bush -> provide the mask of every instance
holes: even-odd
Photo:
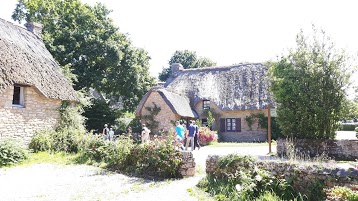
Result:
[[[112,167],[116,169],[122,169],[126,168],[127,164],[125,162],[127,161],[128,157],[131,157],[131,149],[132,151],[134,145],[132,139],[129,138],[131,137],[119,136],[116,141],[109,141],[108,145],[107,146],[107,150],[105,156],[105,160],[108,164],[109,167]]]
[[[102,137],[95,135],[83,135],[79,142],[79,151],[81,152],[81,156],[84,158],[93,160],[99,162],[103,161],[107,154],[105,153],[106,147],[105,141],[102,138]]]
[[[80,139],[83,134],[80,131],[76,130],[63,130],[56,132],[52,133],[52,142],[53,142],[52,146],[52,150],[58,152],[60,151],[69,152],[73,153],[78,151],[78,143]]]
[[[28,157],[28,153],[26,149],[14,140],[8,139],[4,139],[6,140],[0,140],[0,166],[12,165],[13,164],[20,162],[24,160]]]
[[[51,150],[53,142],[52,136],[54,135],[55,131],[53,130],[42,130],[40,131],[36,131],[34,135],[31,140],[30,145],[29,143],[29,148],[33,150],[33,152],[46,151],[47,151]]]
[[[357,201],[358,199],[358,191],[356,191],[357,189],[354,191],[351,189],[347,187],[336,186],[330,189],[326,190],[327,199],[330,200],[338,200]]]
[[[82,135],[83,135],[80,131],[76,130],[68,130],[64,129],[56,132],[53,130],[45,130],[37,131],[31,140],[29,147],[31,149],[35,152],[43,151],[47,151],[51,150],[57,152],[63,151],[66,152],[77,152],[78,150],[78,145]]]
[[[242,156],[231,154],[218,160],[218,169],[199,182],[197,186],[201,188],[209,193],[219,200],[255,200],[256,198],[260,198],[268,192],[271,192],[282,199],[289,200],[293,198],[294,192],[289,184],[284,180],[279,180],[274,177],[267,171],[259,169],[255,166],[253,157]]]
[[[200,127],[199,130],[199,139],[198,139],[200,144],[203,145],[207,145],[213,142],[215,142],[217,141],[217,137],[216,137],[217,135],[215,131],[211,131],[208,127]]]
[[[182,160],[180,151],[176,150],[171,138],[170,136],[166,141],[155,140],[148,143],[142,144],[135,146],[133,146],[130,154],[128,157],[125,165],[128,166],[127,171],[132,172],[143,175],[149,175],[156,176],[164,178],[174,178],[178,176],[179,165],[181,164]]]
[[[342,123],[342,129],[340,130],[345,131],[354,131],[355,129],[358,125],[358,123]]]

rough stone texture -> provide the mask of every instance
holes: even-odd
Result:
[[[293,186],[294,190],[301,192],[306,192],[309,186],[314,186],[315,182],[319,181],[323,182],[323,185],[327,187],[342,186],[346,186],[355,189],[358,187],[358,169],[348,168],[350,169],[341,168],[327,164],[314,165],[307,163],[294,163],[287,161],[286,162],[280,161],[256,161],[255,164],[257,167],[268,171],[274,176],[279,179],[289,180],[293,179]],[[218,166],[218,162],[222,156],[212,155],[207,157],[206,164],[206,173],[209,175],[216,171],[220,171]],[[230,175],[230,172],[225,172],[227,173],[221,175]],[[235,171],[235,168],[230,170]]]
[[[286,155],[286,147],[287,142],[291,144],[293,143],[294,148],[296,153],[306,155],[313,157],[319,155],[325,154],[332,158],[339,160],[358,160],[358,140],[312,140],[298,139],[293,142],[283,139],[279,139],[277,142],[277,152],[280,156],[282,155]]]
[[[156,129],[152,129],[152,130],[151,134],[155,134],[162,130],[169,132],[174,132],[175,127],[173,123],[176,120],[180,119],[179,115],[175,115],[170,108],[165,102],[158,92],[152,92],[144,104],[144,106],[141,113],[143,115],[147,115],[150,113],[144,108],[149,107],[153,108],[154,107],[153,102],[159,107],[161,108],[159,114],[154,117],[155,121],[159,121],[159,127]],[[147,123],[146,120],[142,118],[142,123]]]
[[[219,134],[221,135],[221,139],[226,142],[248,142],[267,141],[267,129],[261,129],[257,121],[252,125],[252,129],[250,129],[245,119],[245,117],[258,113],[264,113],[267,117],[267,110],[250,110],[238,111],[240,110],[232,111],[224,111],[219,109],[215,104],[216,103],[211,102],[210,105],[211,109],[216,115],[214,116],[215,122],[212,128],[214,130],[218,130]],[[220,132],[220,118],[241,118],[241,132]],[[194,109],[198,114],[201,119],[208,118],[204,115],[203,102],[204,101],[200,101],[195,105]]]
[[[57,124],[59,118],[59,114],[58,109],[61,104],[61,100],[51,99],[47,98],[40,94],[32,87],[24,87],[24,108],[12,107],[13,91],[13,87],[8,87],[4,92],[0,94],[0,138],[14,138],[27,145],[30,141],[35,131],[40,130],[38,129],[54,128]]]
[[[191,177],[195,175],[195,167],[196,165],[192,152],[187,151],[183,151],[182,154],[182,159],[183,161],[179,169],[180,176],[185,177]]]

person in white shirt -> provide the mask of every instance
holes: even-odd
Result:
[[[114,133],[113,128],[110,128],[109,133],[109,140],[112,141],[114,140]]]
[[[142,143],[145,143],[150,141],[150,137],[149,134],[151,131],[147,128],[145,124],[143,124],[142,127],[142,133],[141,137]]]

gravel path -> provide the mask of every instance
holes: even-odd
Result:
[[[177,180],[153,181],[134,177],[130,177],[120,174],[104,170],[100,168],[86,165],[68,165],[40,164],[10,168],[4,168],[0,169],[0,200],[3,201],[46,201],[53,201],[82,200],[91,201],[104,200],[108,201],[115,200],[129,200],[164,201],[168,200],[173,201],[193,201],[198,199],[190,195],[188,189],[193,188],[197,184],[199,180],[205,176],[205,161],[207,156],[211,154],[225,155],[231,153],[238,153],[247,155],[262,156],[268,153],[268,146],[255,146],[253,147],[239,147],[235,148],[217,147],[204,147],[193,152],[197,165],[197,169],[200,169],[194,177]]]

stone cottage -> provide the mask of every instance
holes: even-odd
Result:
[[[26,23],[27,29],[15,25],[0,18],[0,138],[14,138],[28,144],[36,130],[50,128],[55,128],[59,119],[59,108],[63,100],[74,101],[78,101],[75,91],[70,83],[66,79],[61,70],[50,53],[46,48],[40,37],[41,30],[41,26],[35,23]]]
[[[268,67],[260,63],[248,63],[233,66],[211,67],[192,69],[185,69],[179,64],[174,64],[171,66],[172,74],[162,88],[153,88],[142,99],[136,111],[136,117],[141,118],[142,122],[148,122],[142,117],[148,115],[148,108],[154,107],[154,104],[161,108],[160,112],[155,117],[160,123],[157,129],[174,129],[174,120],[185,119],[200,119],[203,124],[207,124],[208,111],[210,111],[215,119],[212,129],[217,130],[221,137],[225,141],[263,141],[267,140],[267,131],[259,127],[257,121],[250,128],[244,117],[259,113],[264,113],[267,117],[267,110],[268,104],[274,108],[275,104],[269,91],[269,80],[266,74]]]

